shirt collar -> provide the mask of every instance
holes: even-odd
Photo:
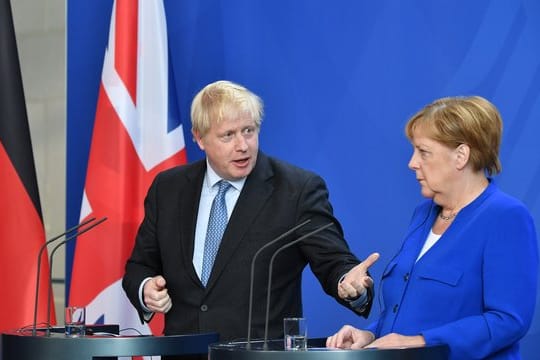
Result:
[[[205,182],[206,186],[210,189],[220,181],[223,180],[214,170],[211,166],[207,158],[206,160],[207,166],[207,170],[205,176]],[[236,190],[241,191],[245,183],[246,179],[247,178],[242,178],[242,179],[231,181],[233,180],[227,180]]]

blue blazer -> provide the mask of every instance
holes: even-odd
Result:
[[[450,226],[435,245],[416,262],[417,257],[441,208],[429,200],[423,203],[416,209],[401,249],[384,270],[382,281],[382,295],[384,299],[384,309],[379,319],[369,327],[378,337],[392,332],[407,335],[423,335],[428,345],[446,344],[450,347],[450,359],[519,359],[519,341],[526,333],[532,321],[536,300],[538,264],[537,240],[533,219],[523,204],[499,190],[492,180],[486,190],[470,204],[461,210]]]

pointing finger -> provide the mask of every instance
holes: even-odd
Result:
[[[365,270],[365,272],[379,259],[380,255],[379,253],[372,253],[364,260],[360,263],[360,267]]]

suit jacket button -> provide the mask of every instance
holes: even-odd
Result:
[[[208,306],[206,304],[202,304],[204,305],[201,305],[200,309],[202,312],[206,312],[208,310]]]

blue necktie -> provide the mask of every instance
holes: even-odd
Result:
[[[226,204],[225,199],[225,194],[232,185],[228,182],[222,180],[218,183],[219,187],[218,192],[213,201],[211,208],[207,232],[205,241],[201,279],[201,282],[206,286],[208,280],[213,267],[214,261],[224,232],[228,221]]]

